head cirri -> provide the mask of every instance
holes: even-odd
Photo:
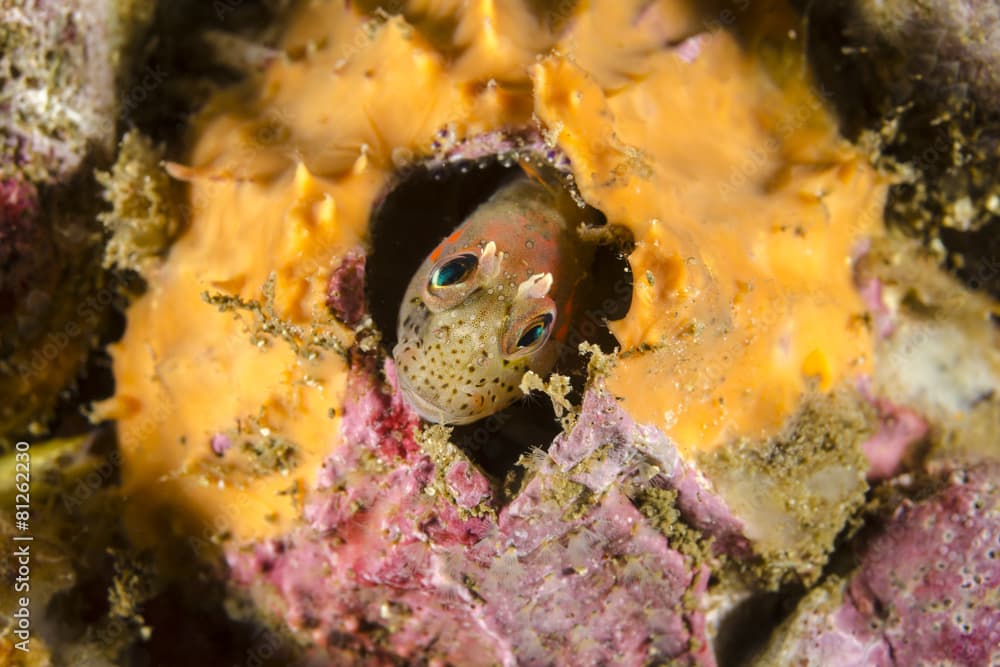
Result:
[[[401,391],[410,405],[426,420],[450,424],[468,424],[502,409],[521,397],[519,385],[526,370],[547,374],[557,357],[556,340],[566,327],[573,290],[589,263],[590,249],[582,243],[574,227],[583,215],[577,206],[548,186],[523,176],[500,189],[431,252],[411,279],[399,311],[398,342],[393,351]]]

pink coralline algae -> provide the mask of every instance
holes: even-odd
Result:
[[[45,424],[64,389],[72,384],[97,335],[105,310],[82,304],[94,298],[102,279],[99,261],[102,239],[95,217],[99,205],[91,169],[106,164],[114,151],[118,86],[128,80],[130,42],[140,23],[138,4],[88,0],[38,1],[0,4],[0,167],[0,440],[6,441]]]
[[[880,399],[875,402],[878,419],[878,429],[874,435],[862,444],[862,449],[869,462],[867,477],[870,482],[884,480],[900,472],[904,458],[912,446],[926,435],[928,428],[927,422],[914,411],[897,406],[884,399]]]
[[[864,302],[873,321],[873,327],[876,334],[883,339],[890,337],[894,331],[896,326],[893,318],[893,314],[884,299],[882,282],[877,278],[869,278],[858,284],[858,291]]]
[[[927,435],[929,427],[927,421],[915,411],[896,404],[885,398],[877,398],[873,395],[868,381],[864,381],[859,384],[859,391],[875,409],[877,418],[877,428],[875,433],[862,444],[862,449],[869,463],[867,478],[869,482],[882,481],[902,472],[904,460],[914,445]]]
[[[360,323],[365,313],[365,295],[364,290],[365,268],[365,255],[361,250],[348,252],[331,274],[327,289],[327,305],[337,319],[349,326],[355,326]]]
[[[491,160],[500,157],[502,161],[522,159],[542,161],[559,171],[569,174],[571,165],[569,159],[558,147],[550,145],[540,133],[533,129],[529,128],[515,131],[509,130],[487,132],[467,139],[458,140],[447,130],[442,130],[433,144],[436,156],[424,164],[431,170],[439,169],[448,164],[462,161]]]
[[[51,265],[52,255],[45,226],[38,221],[39,202],[36,187],[29,182],[19,178],[0,179],[0,313],[8,314],[13,311],[17,298],[38,286],[31,283],[40,273],[43,268]]]
[[[914,445],[928,435],[928,423],[918,412],[884,398],[875,396],[868,377],[859,382],[859,391],[875,409],[877,418],[877,431],[862,444],[862,449],[869,462],[867,477],[869,482],[883,481],[901,472],[904,460]],[[856,282],[859,294],[862,298],[872,319],[873,332],[882,340],[890,338],[896,330],[898,314],[893,312],[886,301],[882,281],[877,277],[859,276]]]
[[[232,447],[232,441],[230,437],[223,433],[217,433],[212,436],[210,443],[211,448],[214,454],[221,457]]]
[[[644,486],[677,491],[677,508],[692,527],[716,538],[717,548],[738,552],[747,550],[738,525],[721,502],[683,464],[669,441],[659,432],[636,425],[599,385],[588,390],[575,428],[556,439],[547,455],[536,455],[527,480],[510,504],[500,507],[489,479],[461,455],[442,462],[419,444],[419,421],[399,398],[391,360],[385,363],[385,384],[378,379],[373,358],[359,358],[352,367],[342,425],[343,443],[330,455],[304,513],[308,524],[281,538],[228,552],[233,580],[262,601],[269,601],[289,625],[312,639],[323,659],[355,664],[385,664],[401,658],[467,665],[613,664],[643,665],[660,661],[693,665],[714,665],[700,606],[708,579],[706,565],[696,565],[643,515],[631,495]]]
[[[1000,483],[1000,464],[992,462],[944,474],[941,488],[924,500],[904,500],[884,527],[874,535],[863,549],[859,566],[843,588],[843,602],[837,609],[808,611],[792,627],[793,639],[785,641],[785,652],[802,665],[868,665],[872,666],[963,665],[980,667],[1000,663]]]
[[[471,509],[488,500],[492,494],[489,482],[470,465],[469,461],[459,460],[450,466],[445,476],[450,491],[456,503],[463,508]]]
[[[20,221],[34,218],[38,211],[37,191],[33,185],[23,180],[16,178],[0,179],[0,219],[6,227]]]
[[[635,478],[642,460],[655,462],[660,472],[647,481],[651,487],[676,490],[678,508],[685,521],[714,540],[715,551],[741,557],[750,556],[750,545],[744,534],[743,526],[729,511],[722,499],[709,489],[708,484],[696,470],[682,462],[674,446],[661,431],[651,426],[636,424],[608,393],[600,390],[591,390],[585,395],[581,416],[576,427],[570,433],[561,435],[554,442],[549,456],[572,480],[599,492],[628,481],[641,485],[643,480]],[[582,472],[575,469],[599,448],[604,448],[604,459],[590,462]]]

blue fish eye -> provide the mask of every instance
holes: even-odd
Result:
[[[461,283],[469,277],[476,267],[478,263],[478,259],[476,255],[469,253],[465,253],[457,256],[443,263],[433,272],[430,282],[431,287],[445,287]]]
[[[524,348],[532,345],[542,338],[550,326],[553,320],[553,316],[547,313],[534,321],[524,330],[517,342],[518,349]]]

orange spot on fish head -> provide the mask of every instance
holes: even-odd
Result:
[[[563,341],[568,333],[572,317],[574,295],[570,295],[565,304],[557,311],[557,317],[561,319],[558,327],[554,333],[555,340]]]
[[[430,259],[432,262],[436,262],[444,250],[448,245],[456,242],[462,234],[464,230],[464,225],[457,228],[438,245],[430,254]]]

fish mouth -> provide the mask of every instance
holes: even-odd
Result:
[[[474,414],[458,414],[450,413],[432,402],[417,391],[403,371],[397,367],[397,380],[399,388],[407,404],[423,419],[430,422],[451,425],[463,425],[475,421],[478,417]]]

